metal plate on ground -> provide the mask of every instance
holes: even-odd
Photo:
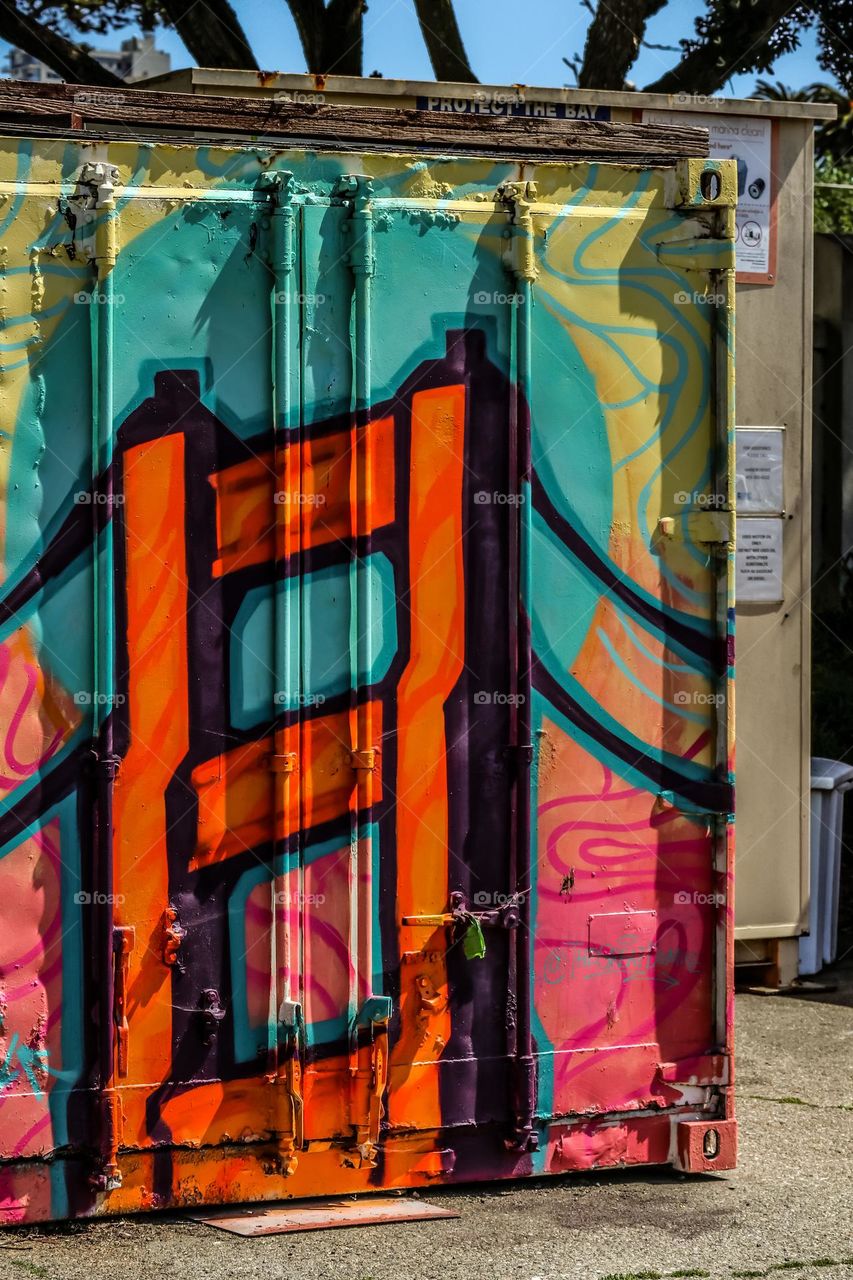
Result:
[[[195,1220],[238,1235],[249,1237],[325,1229],[460,1217],[457,1211],[438,1207],[416,1200],[394,1197],[372,1197],[360,1200],[346,1198],[235,1209],[211,1213],[200,1213],[189,1215]]]

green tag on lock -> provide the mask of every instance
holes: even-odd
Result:
[[[473,916],[467,916],[466,921],[466,928],[463,940],[463,948],[465,956],[468,960],[484,958],[486,949],[483,931],[479,921]]]

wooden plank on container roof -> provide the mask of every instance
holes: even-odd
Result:
[[[248,140],[354,152],[361,149],[450,151],[455,154],[508,154],[522,157],[619,163],[657,167],[671,165],[682,157],[705,158],[709,149],[707,130],[670,123],[658,125],[459,114],[401,108],[368,107],[325,103],[296,103],[271,99],[162,93],[150,90],[116,89],[77,85],[0,81],[0,121],[22,133],[29,125],[42,132],[93,134],[161,132],[223,136],[239,144]]]

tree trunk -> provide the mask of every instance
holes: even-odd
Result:
[[[202,3],[188,3],[184,0],[159,0],[160,6],[169,24],[175,28],[192,56],[200,67],[242,69],[257,69],[258,65],[238,18],[229,0],[206,0]]]
[[[361,76],[363,71],[363,15],[367,7],[363,0],[332,0],[324,7],[321,58],[321,65],[315,69],[319,74]]]
[[[582,64],[578,77],[579,87],[586,88],[620,90],[624,88],[627,75],[639,53],[648,19],[661,9],[666,0],[600,0],[587,33]]]
[[[362,75],[363,57],[363,15],[367,8],[366,0],[331,0],[327,5],[321,0],[287,0],[296,25],[309,73],[317,75]]]
[[[477,79],[470,65],[458,25],[452,0],[414,0],[421,31],[428,51],[432,67],[437,79],[456,82],[476,83]]]

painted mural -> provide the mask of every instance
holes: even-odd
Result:
[[[592,165],[558,166],[169,145],[0,140],[0,554],[0,774],[0,1218],[9,1223],[188,1204],[315,1195],[636,1163],[729,1168],[735,1151],[731,1088],[732,643],[730,498],[733,196],[727,172],[706,200],[696,175]]]

